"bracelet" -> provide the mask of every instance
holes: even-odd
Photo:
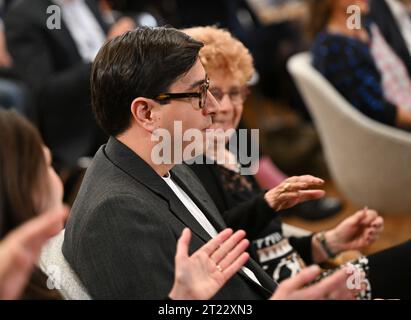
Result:
[[[317,233],[317,238],[322,248],[326,253],[329,259],[330,258],[335,258],[336,256],[329,247],[326,240],[325,236],[325,232],[323,231],[319,233]]]

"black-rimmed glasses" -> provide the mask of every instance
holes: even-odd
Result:
[[[210,79],[206,78],[203,84],[202,83],[199,89],[199,92],[193,92],[171,93],[162,93],[153,98],[153,100],[160,101],[165,101],[173,99],[192,98],[199,98],[199,109],[203,109],[205,107],[207,99],[207,95],[209,86],[209,80]]]

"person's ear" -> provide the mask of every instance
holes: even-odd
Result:
[[[155,112],[153,112],[154,107],[156,103],[151,99],[141,97],[137,97],[139,98],[134,99],[131,105],[132,120],[139,124],[143,128],[152,133],[157,127],[157,123],[155,115]]]

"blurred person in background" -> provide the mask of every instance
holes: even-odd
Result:
[[[106,138],[98,129],[92,114],[90,106],[89,81],[91,64],[97,52],[106,40],[133,28],[135,23],[129,18],[120,19],[110,26],[105,23],[97,1],[91,0],[24,0],[13,2],[8,10],[4,20],[8,50],[13,61],[13,68],[16,73],[30,89],[34,98],[33,111],[37,125],[45,142],[51,150],[56,168],[60,170],[77,168],[80,157],[92,156],[100,144],[104,143]]]
[[[398,105],[387,100],[383,85],[382,76],[378,68],[371,51],[372,45],[371,31],[364,26],[360,28],[347,28],[347,8],[351,5],[356,5],[363,16],[369,11],[368,0],[353,0],[310,0],[310,11],[308,29],[310,35],[314,38],[311,49],[313,57],[313,64],[348,101],[356,108],[371,118],[385,124],[411,130],[411,110],[403,105]]]
[[[15,0],[1,0],[0,3],[0,108],[7,108],[5,109],[13,108],[21,113],[29,114],[26,108],[28,104],[27,100],[29,99],[27,89],[19,80],[17,76],[12,70],[13,60],[9,53],[6,43],[4,22],[3,20],[9,6]]]

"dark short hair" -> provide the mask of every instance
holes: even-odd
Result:
[[[131,102],[138,96],[152,98],[161,93],[166,92],[169,88],[180,76],[189,71],[196,62],[199,52],[203,44],[193,39],[184,33],[173,28],[163,27],[152,28],[148,27],[141,27],[125,33],[107,42],[100,50],[95,59],[92,67],[91,86],[92,108],[98,123],[107,134],[115,136],[123,132],[129,127],[131,118],[130,109]]]

